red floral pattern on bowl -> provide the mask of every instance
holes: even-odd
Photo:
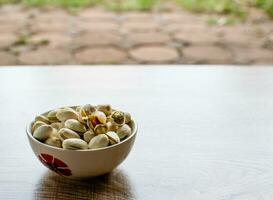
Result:
[[[62,161],[48,154],[41,153],[38,157],[39,157],[40,161],[48,168],[62,176],[68,176],[72,175],[71,171],[66,164]]]

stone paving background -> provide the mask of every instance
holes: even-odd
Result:
[[[187,11],[157,12],[146,13],[138,12],[116,13],[97,8],[88,8],[75,15],[58,8],[39,9],[35,8],[28,8],[18,5],[7,5],[0,8],[0,65],[47,65],[54,64],[58,65],[75,64],[151,64],[236,64],[273,64],[273,21],[268,19],[264,14],[256,10],[251,11],[246,22],[230,26],[211,26],[207,24],[208,14],[193,14]]]

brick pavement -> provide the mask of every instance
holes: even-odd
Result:
[[[36,65],[40,64],[47,65],[55,64],[59,65],[68,64],[145,64],[153,63],[160,64],[256,64],[273,64],[273,22],[260,12],[250,15],[249,19],[244,23],[228,26],[209,26],[206,21],[210,16],[206,14],[197,15],[184,11],[143,13],[139,12],[116,13],[97,8],[89,8],[84,10],[77,15],[73,15],[61,9],[45,9],[25,8],[18,5],[0,7],[0,65],[19,65],[30,64]]]

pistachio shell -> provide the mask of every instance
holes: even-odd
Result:
[[[35,121],[32,126],[32,133],[39,127],[42,125],[46,125],[47,124],[41,121]]]
[[[125,116],[124,112],[120,111],[116,111],[112,113],[111,118],[113,123],[119,126],[123,125],[125,122]]]
[[[130,126],[129,126],[126,124],[124,124],[124,125],[118,128],[117,133],[119,137],[121,140],[130,135],[131,134],[131,130]]]
[[[53,127],[53,131],[51,135],[49,136],[52,137],[57,137],[58,139],[58,130],[54,128]]]
[[[76,110],[70,107],[62,107],[61,109],[73,111],[74,111]]]
[[[102,148],[108,146],[109,142],[109,141],[108,137],[104,134],[99,134],[101,135],[98,135],[92,138],[89,143],[89,145],[88,143],[89,149],[95,149]]]
[[[79,108],[78,122],[79,120],[81,123],[89,125],[88,120],[88,116],[90,116],[94,111],[95,113],[95,107],[90,105],[91,104],[87,104],[84,106]],[[89,128],[93,128],[92,126]]]
[[[130,123],[131,119],[131,117],[130,113],[126,112],[124,113],[125,115],[125,122],[126,124]]]
[[[79,111],[79,115],[83,118],[88,117],[87,111],[86,113],[85,111],[82,106]]]
[[[62,147],[62,143],[60,139],[56,137],[49,137],[45,142],[45,144],[52,146],[61,148]]]
[[[111,132],[107,132],[106,135],[109,139],[111,145],[116,144],[120,142],[120,139],[118,135],[117,134],[117,133],[110,131]]]
[[[94,127],[99,124],[105,124],[106,122],[106,116],[103,112],[99,111],[94,112],[93,114],[91,114],[90,118],[90,122],[92,125]]]
[[[50,124],[50,122],[48,118],[42,115],[38,115],[37,117],[36,115],[35,121],[41,121],[47,124]]]
[[[83,133],[87,131],[85,126],[77,120],[73,119],[69,119],[67,120],[66,120],[64,124],[65,126],[65,127],[77,132]]]
[[[59,109],[55,109],[57,110],[53,110],[49,112],[48,111],[47,118],[52,122],[57,122],[58,120],[56,116],[57,113]]]
[[[49,137],[53,132],[53,128],[49,125],[43,125],[39,127],[34,131],[33,136],[35,138],[40,141],[44,141],[49,138]]]
[[[60,109],[56,114],[57,119],[60,121],[65,121],[69,119],[78,119],[78,113],[72,109],[71,110],[67,109]]]
[[[102,104],[104,105],[99,105],[97,106],[97,110],[102,112],[107,116],[111,115],[112,111],[111,105],[107,104]]]
[[[84,124],[87,124],[88,123],[88,119],[87,115],[83,114],[78,114],[78,121]]]
[[[116,132],[119,127],[119,126],[116,125],[111,122],[107,122],[106,125],[107,123],[108,131],[111,131]]]
[[[109,116],[107,116],[106,121],[106,123],[109,122],[113,121],[112,120],[111,115]]]
[[[79,113],[82,107],[81,106],[77,106],[79,107],[76,107],[76,112],[78,112]]]
[[[96,135],[92,129],[84,133],[83,138],[88,144],[92,138],[96,136]]]
[[[58,130],[59,130],[64,127],[64,123],[58,122],[54,122],[50,124],[52,127]]]
[[[90,115],[96,111],[96,110],[95,106],[92,106],[91,104],[87,104],[82,107],[83,111],[87,114],[85,115]]]
[[[63,141],[62,146],[65,149],[74,150],[78,150],[87,149],[88,147],[87,143],[84,140],[76,138],[69,138],[71,139],[67,139]]]
[[[61,141],[63,141],[70,138],[80,138],[79,134],[78,134],[74,131],[67,128],[63,128],[58,131],[58,136]]]
[[[105,134],[108,130],[108,126],[105,124],[100,124],[96,125],[96,126],[94,130],[95,133],[98,134]]]

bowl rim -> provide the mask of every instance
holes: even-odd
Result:
[[[31,132],[31,128],[34,121],[31,121],[31,122],[27,124],[26,129],[27,136],[32,140],[38,144],[46,147],[49,148],[61,151],[65,151],[82,152],[88,152],[101,151],[109,149],[114,148],[128,141],[136,135],[138,130],[138,126],[136,122],[133,118],[131,118],[131,122],[132,120],[134,124],[134,128],[133,131],[130,136],[125,139],[122,141],[116,144],[101,148],[95,149],[89,149],[77,150],[73,150],[65,149],[48,145],[34,138]],[[41,114],[42,115],[46,113],[50,111],[48,111]],[[71,107],[76,107],[74,106],[68,106]]]

